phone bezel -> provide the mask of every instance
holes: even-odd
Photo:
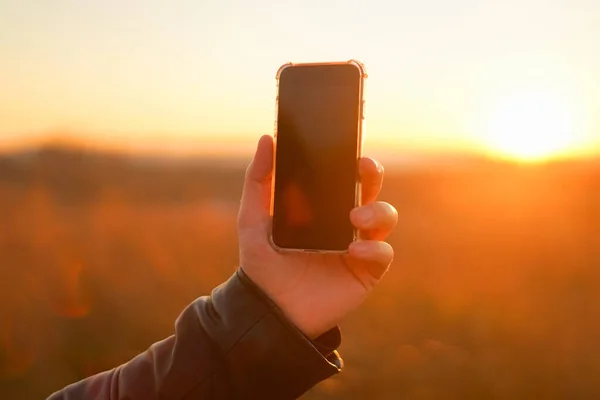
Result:
[[[322,254],[347,254],[349,249],[339,250],[310,249],[279,247],[274,241],[273,236],[273,221],[275,189],[276,167],[277,132],[278,120],[280,78],[283,71],[288,68],[293,67],[304,67],[332,65],[353,65],[359,72],[360,87],[359,92],[359,120],[357,128],[357,132],[358,138],[357,143],[356,160],[357,164],[363,155],[363,147],[365,120],[364,110],[365,106],[365,83],[368,76],[364,64],[354,59],[346,61],[299,63],[288,62],[280,66],[276,74],[276,91],[274,133],[273,158],[270,200],[270,211],[269,230],[268,237],[271,247],[278,252],[295,252]],[[362,205],[362,187],[359,176],[357,176],[355,188],[355,207]],[[360,237],[360,233],[355,227],[352,242],[357,241]]]

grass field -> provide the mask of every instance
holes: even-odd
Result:
[[[304,399],[588,399],[600,397],[600,163],[579,162],[522,166],[481,161],[462,166],[403,169],[387,166],[386,184],[381,197],[398,207],[401,223],[390,240],[396,250],[396,260],[386,279],[364,306],[342,323],[344,341],[340,351],[347,364],[344,373],[313,388]],[[224,163],[144,163],[105,154],[91,154],[53,149],[25,157],[0,157],[0,399],[41,399],[65,385],[93,373],[116,366],[172,332],[174,319],[187,303],[208,292],[234,272],[237,260],[235,218],[242,186],[243,167]]]

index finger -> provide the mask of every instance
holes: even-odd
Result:
[[[382,185],[384,173],[384,168],[380,163],[372,158],[364,157],[359,160],[359,176],[361,183],[362,190],[361,194],[362,198],[362,204],[366,204],[374,202],[379,195]]]

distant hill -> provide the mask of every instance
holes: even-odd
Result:
[[[199,198],[218,195],[237,196],[242,186],[243,173],[247,160],[225,158],[217,160],[203,158],[185,159],[176,159],[126,156],[121,154],[62,147],[47,147],[34,151],[17,152],[0,156],[0,184],[17,188],[39,185],[49,188],[65,200],[72,201],[92,201],[103,191],[119,192],[131,198],[144,198],[160,201],[166,200],[177,201],[180,196],[188,198]],[[204,188],[211,187],[210,195]]]

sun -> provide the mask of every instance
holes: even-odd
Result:
[[[484,145],[494,156],[524,162],[537,162],[561,157],[569,155],[578,143],[574,116],[568,103],[559,101],[557,97],[542,93],[523,93],[508,97],[494,107],[488,118],[484,131]]]

